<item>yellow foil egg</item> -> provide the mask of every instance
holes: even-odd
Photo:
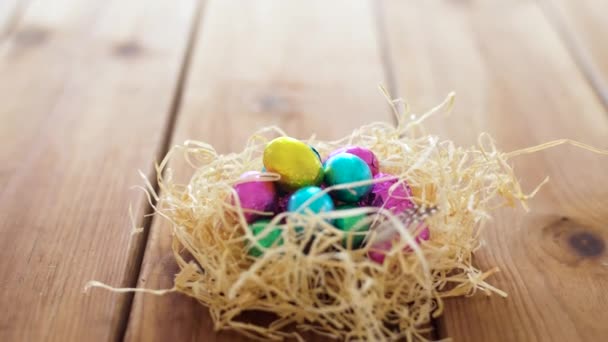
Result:
[[[294,190],[302,187],[321,184],[324,176],[322,164],[318,156],[310,146],[296,139],[285,137],[281,137],[273,140],[267,145],[264,151],[263,160],[264,166],[268,171],[278,173],[281,177],[279,183],[287,190]]]

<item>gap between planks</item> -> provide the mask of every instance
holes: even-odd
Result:
[[[567,21],[560,12],[554,0],[539,0],[538,2],[543,14],[547,20],[554,29],[563,42],[572,58],[578,66],[583,76],[587,81],[598,97],[603,106],[608,109],[608,81],[603,77],[601,72],[594,62],[590,52],[578,36],[567,23]]]
[[[564,24],[562,19],[551,5],[543,4],[543,12],[552,24],[572,55],[585,78],[596,92],[605,107],[608,107],[608,90],[582,45],[575,36]],[[188,45],[180,73],[173,100],[170,115],[160,151],[158,155],[159,161],[168,152],[181,104],[183,88],[187,77],[192,55],[196,42],[205,1],[199,1],[189,38]],[[382,62],[387,88],[390,94],[397,96],[401,94],[396,81],[393,62],[391,58],[391,49],[386,32],[387,28],[385,21],[383,2],[373,2],[373,14],[378,41],[378,47]],[[152,207],[148,205],[146,209],[146,215],[143,222],[144,230],[144,241],[137,251],[134,262],[139,265],[138,272],[126,276],[129,287],[135,286],[142,266],[143,257],[148,240],[148,233],[155,217],[149,217],[153,212]],[[133,294],[129,294],[128,304],[121,314],[121,327],[119,336],[124,337],[129,322],[128,317],[132,307],[133,299]],[[440,319],[431,319],[432,330],[431,335],[432,340],[440,338]],[[158,191],[158,186],[154,183],[154,188]],[[155,173],[154,167],[150,175]]]
[[[6,40],[10,36],[14,33],[17,27],[32,0],[3,0],[0,4],[0,44]]]
[[[377,42],[378,40],[378,48],[384,73],[386,84],[385,86],[391,96],[399,97],[400,92],[396,81],[393,62],[391,56],[391,46],[388,38],[386,20],[384,13],[385,10],[383,1],[372,1],[373,12],[373,16],[375,23]],[[393,116],[393,123],[397,125],[397,118]],[[392,108],[389,108],[389,112],[392,112]],[[390,103],[387,106],[392,107]]]
[[[387,90],[392,99],[397,98],[401,98],[403,95],[398,85],[394,62],[392,58],[391,47],[387,32],[388,28],[385,15],[386,8],[384,1],[376,1],[372,3],[373,9],[373,16],[375,20],[376,34],[378,42],[378,47],[382,63]],[[440,335],[441,323],[439,318],[433,318],[432,315],[429,319],[429,324],[431,328],[427,336],[430,340],[440,340]],[[392,120],[393,124],[398,125],[397,118],[394,114]],[[389,111],[393,113],[392,103],[388,103]]]
[[[158,182],[156,182],[156,163],[162,161],[169,150],[172,141],[176,123],[182,102],[184,87],[187,79],[191,64],[193,52],[195,48],[200,29],[200,22],[203,16],[206,0],[198,0],[193,16],[191,27],[188,36],[187,46],[182,61],[170,108],[169,116],[166,123],[162,141],[155,162],[151,167],[148,178],[154,180],[150,183],[157,194],[159,190]],[[137,246],[133,256],[129,262],[133,264],[135,272],[128,272],[132,268],[127,267],[124,278],[125,282],[124,287],[131,288],[136,287],[140,276],[143,264],[143,260],[149,239],[149,233],[153,223],[157,217],[154,212],[155,199],[151,198],[152,203],[146,205],[141,223],[142,230],[142,242]],[[126,293],[127,298],[126,303],[123,309],[120,313],[120,323],[118,327],[117,340],[124,341],[128,326],[130,314],[133,306],[133,300],[135,293]]]
[[[566,136],[597,144],[605,137],[605,113],[592,89],[553,28],[545,24],[544,14],[527,0],[514,5],[500,2],[452,2],[434,1],[419,9],[409,7],[396,0],[386,6],[389,40],[397,54],[391,57],[396,61],[410,61],[407,65],[395,64],[396,81],[419,103],[428,103],[430,98],[451,89],[463,91],[464,106],[459,106],[467,111],[463,117],[434,120],[436,129],[457,141],[469,142],[482,128],[495,136],[500,145],[510,149]],[[518,242],[535,241],[527,235],[514,232],[509,222],[496,230],[484,230],[490,242],[476,260],[476,265],[498,265],[506,272],[493,278],[500,288],[510,289],[511,299],[507,302],[496,299],[451,300],[437,326],[439,335],[463,340],[472,339],[498,340],[567,339],[568,327],[582,327],[586,329],[570,329],[580,338],[594,334],[585,331],[589,326],[599,332],[602,327],[587,322],[597,322],[597,314],[574,320],[578,304],[585,303],[585,296],[574,294],[556,305],[555,296],[551,297],[551,284],[558,295],[560,284],[568,283],[568,276],[554,277],[551,266],[565,274],[573,269],[559,266],[559,259]],[[536,221],[521,219],[514,224],[520,232],[527,228],[541,228],[554,223],[542,215],[583,216],[589,212],[570,209],[567,202],[579,202],[586,197],[586,204],[601,203],[602,194],[591,185],[582,190],[558,185],[553,192],[545,190],[535,199]],[[555,178],[568,182],[567,172],[579,171],[567,164],[587,164],[585,179],[592,183],[592,163],[597,159],[582,154],[548,150],[545,156],[537,155],[534,161],[519,162],[519,173],[531,180],[552,171]],[[545,260],[548,264],[531,283],[521,283],[521,275],[541,264]],[[588,115],[577,126],[572,114],[584,105]],[[535,311],[544,300],[553,308],[539,319]],[[531,127],[546,123],[547,119],[554,121],[547,129],[533,134]],[[556,310],[557,305],[573,306],[570,313]],[[589,229],[601,230],[601,216]],[[560,257],[567,258],[569,250],[556,248]],[[503,330],[505,321],[515,326],[519,329]],[[576,280],[586,275],[593,278],[593,273],[578,272]],[[510,213],[495,222],[517,217]],[[571,196],[564,205],[558,199]],[[590,303],[602,303],[588,296]],[[567,87],[578,91],[570,94]],[[529,63],[520,63],[527,58],[531,59]],[[539,235],[532,237],[544,242]],[[577,223],[565,228],[576,228]],[[601,166],[595,176],[601,175]]]
[[[316,131],[322,139],[344,134],[347,126],[326,125],[328,117],[345,119],[349,126],[357,126],[374,118],[390,121],[390,114],[382,97],[375,89],[384,75],[380,60],[371,0],[364,0],[353,3],[352,11],[343,11],[345,0],[341,3],[317,1],[296,4],[273,0],[248,5],[237,1],[209,1],[205,10],[202,29],[193,59],[174,139],[203,137],[222,153],[239,148],[255,126],[278,124],[297,137],[308,136]],[[215,333],[208,313],[200,304],[183,295],[156,297],[137,294],[134,299],[126,340],[197,340],[214,341],[243,340],[239,334]],[[169,274],[174,273],[170,245],[170,237],[159,224],[162,220],[155,220],[146,251],[139,285],[145,284],[156,288],[165,288],[172,284]],[[236,19],[238,24],[225,26],[221,23]],[[346,41],[352,50],[341,48],[339,44]],[[348,40],[354,32],[359,32],[358,39]],[[217,68],[222,65],[231,65],[226,71]],[[323,20],[329,13],[335,21]],[[325,53],[311,52],[311,48]],[[173,170],[180,173],[177,165]]]

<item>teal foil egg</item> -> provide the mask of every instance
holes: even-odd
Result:
[[[319,194],[323,191],[320,187],[310,186],[300,189],[292,194],[288,201],[287,210],[290,212],[297,212],[302,214],[306,214],[309,211],[316,214],[330,211],[334,209],[334,204],[331,198],[328,194]],[[316,198],[308,203],[305,203],[314,196],[316,196]]]
[[[371,180],[373,176],[368,165],[360,158],[352,154],[346,153],[340,153],[330,158],[326,161],[324,166],[325,176],[325,182],[328,186],[341,185],[362,181]],[[349,203],[354,203],[358,201],[364,196],[370,192],[372,185],[368,184],[339,190],[333,190],[332,195],[337,199]]]
[[[311,213],[315,214],[332,211],[334,208],[334,204],[332,198],[327,193],[319,194],[323,191],[320,187],[310,186],[298,190],[290,196],[287,206],[287,210],[290,212],[296,212],[302,214]],[[304,225],[300,222],[296,221],[295,230],[300,233],[304,230]],[[314,196],[314,200],[309,201]],[[326,221],[331,223],[331,219]]]

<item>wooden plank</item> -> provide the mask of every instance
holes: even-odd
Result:
[[[0,317],[0,341],[102,341],[115,340],[121,337],[131,296],[96,290],[85,296],[82,290],[88,280],[97,279],[118,286],[133,286],[135,279],[132,275],[138,268],[137,257],[143,253],[143,236],[132,238],[128,207],[132,202],[135,215],[141,216],[147,207],[145,196],[128,188],[140,182],[136,169],[150,173],[164,138],[172,99],[186,47],[196,1],[147,0],[131,1],[58,0],[32,2],[17,25],[0,47],[0,138],[0,209],[0,306],[5,310]]]
[[[605,19],[605,15],[608,11],[608,1],[584,0],[574,2],[566,0],[541,0],[545,12],[562,36],[587,77],[594,87],[606,106],[608,106],[608,46],[605,42],[608,31],[608,20]]]
[[[572,58],[536,3],[529,1],[429,1],[421,2],[392,0],[384,3],[383,14],[398,92],[409,99],[414,109],[421,112],[439,102],[449,90],[457,91],[456,111],[450,117],[440,116],[429,121],[430,131],[464,144],[473,144],[481,131],[491,132],[502,150],[508,151],[559,138],[572,138],[607,149],[608,116]],[[475,263],[483,269],[499,266],[502,272],[490,279],[493,284],[509,293],[509,298],[479,296],[448,300],[445,313],[439,324],[441,337],[451,336],[456,341],[600,341],[608,337],[606,292],[608,288],[607,211],[606,173],[608,158],[569,147],[562,147],[514,160],[515,169],[525,188],[530,189],[548,174],[553,180],[531,203],[532,212],[527,215],[520,210],[501,210],[483,232],[484,246],[476,255]]]
[[[207,4],[176,130],[175,143],[180,143],[187,139],[197,139],[212,143],[220,152],[241,151],[248,136],[258,128],[272,124],[281,126],[291,135],[304,139],[316,132],[319,138],[338,138],[362,124],[375,120],[391,120],[386,102],[377,90],[377,84],[383,81],[383,70],[376,37],[370,1],[326,1],[288,2],[277,0],[250,2],[216,0]],[[209,341],[246,340],[234,333],[215,333],[207,311],[199,304],[178,293],[161,297],[136,294],[126,339],[132,341],[166,341],[170,340]],[[150,288],[170,288],[176,269],[170,247],[170,227],[161,221],[155,221],[144,260],[139,286]],[[180,164],[173,165],[185,180],[193,171]]]
[[[12,27],[14,27],[21,16],[29,0],[2,0],[0,3],[0,42],[9,34]]]
[[[0,2],[0,44],[4,37],[9,33],[11,29],[19,18],[27,1],[21,0],[4,0]]]

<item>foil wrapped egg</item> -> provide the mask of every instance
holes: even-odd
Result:
[[[399,236],[400,235],[396,234],[393,239],[383,241],[374,243],[370,248],[368,252],[368,257],[373,261],[379,264],[383,264],[387,254],[392,248],[394,243],[399,240]],[[419,244],[423,241],[428,241],[430,238],[430,231],[427,225],[422,224],[417,227],[418,233],[414,239],[417,244]],[[403,252],[411,252],[411,248],[407,245],[403,250]]]
[[[295,212],[301,214],[306,214],[310,213],[315,214],[332,211],[334,208],[334,204],[330,196],[325,193],[320,194],[323,190],[318,187],[310,186],[298,190],[290,196],[287,207],[288,212]],[[304,231],[305,223],[301,222],[299,218],[294,218],[292,222],[294,222],[296,232],[300,233]],[[331,223],[331,219],[326,221]]]
[[[256,239],[248,242],[247,243],[248,254],[255,257],[259,257],[264,254],[264,250],[273,246],[279,246],[283,244],[282,231],[279,227],[269,227],[270,220],[265,219],[263,220],[259,220],[250,225],[249,228]]]
[[[252,180],[238,182],[233,186],[238,196],[242,208],[245,209],[263,212],[272,212],[274,209],[277,196],[275,186],[273,182]],[[248,212],[244,212],[245,218],[248,223],[255,221],[260,215],[256,213]],[[254,171],[249,171],[240,176],[241,179],[249,178],[253,178],[261,173]]]
[[[288,207],[288,203],[290,198],[293,194],[294,193],[288,193],[284,195],[281,195],[278,199],[276,203],[276,212],[279,213],[286,212]]]
[[[316,214],[330,211],[334,209],[334,204],[330,196],[326,193],[320,194],[323,190],[318,187],[310,186],[300,189],[292,194],[288,202],[287,208],[289,212],[295,212],[303,214],[310,212]]]
[[[408,184],[404,181],[394,187],[393,186],[399,182],[398,178],[389,174],[379,173],[373,179],[380,179],[384,178],[388,179],[374,184],[371,191],[371,205],[377,207],[381,207],[390,211],[396,215],[402,213],[407,209],[415,207],[412,201],[412,191]]]
[[[344,238],[342,242],[344,247],[358,248],[361,247],[370,227],[370,223],[364,221],[367,215],[363,214],[354,215],[341,217],[334,220],[334,226],[344,232]],[[354,205],[343,205],[336,208],[338,210],[345,210],[359,208]]]
[[[308,186],[297,191],[292,194],[287,203],[287,211],[302,214],[318,214],[334,210],[334,203],[329,195],[325,193],[322,194],[321,188],[314,186]],[[296,232],[304,232],[305,222],[300,222],[301,218],[290,218],[294,224]],[[326,221],[331,223],[331,219]]]
[[[369,149],[363,147],[357,146],[348,146],[336,150],[330,153],[328,159],[338,154],[343,153],[347,153],[352,154],[360,158],[368,165],[373,176],[379,173],[379,163],[377,158],[375,154]]]
[[[346,153],[340,153],[328,159],[324,164],[325,181],[328,186],[343,185],[356,182],[371,180],[372,176],[369,166],[360,158],[352,154]],[[349,188],[336,190],[332,191],[332,195],[337,199],[349,203],[356,203],[371,191],[372,185],[368,184],[366,185],[354,186]]]
[[[294,190],[308,186],[317,185],[321,183],[323,179],[323,167],[318,153],[310,146],[296,139],[288,137],[280,137],[271,141],[264,150],[263,159],[264,166],[267,171],[278,173],[281,177],[279,183],[284,190]]]
[[[312,149],[312,150],[316,155],[320,162],[321,161],[322,163],[322,159],[320,154],[317,149],[312,146],[309,147]]]

